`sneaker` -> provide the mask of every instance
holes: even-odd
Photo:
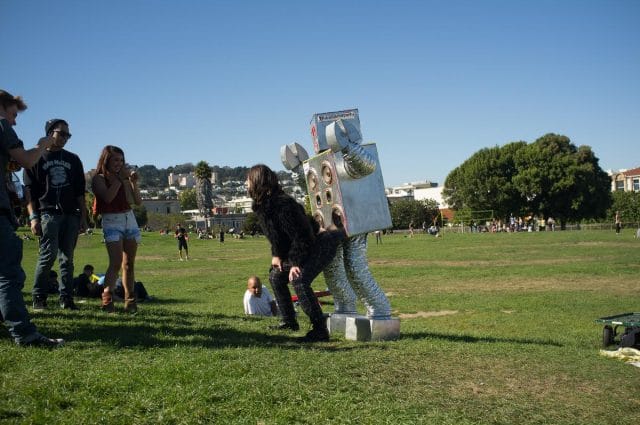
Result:
[[[325,342],[329,341],[329,333],[327,329],[313,329],[306,334],[305,336],[298,338],[298,342],[304,343],[305,342]]]
[[[279,324],[275,325],[269,326],[270,329],[279,330],[287,330],[298,331],[299,329],[299,324],[296,322],[280,322]]]
[[[48,348],[52,349],[61,347],[65,344],[63,339],[55,339],[49,338],[37,332],[30,337],[29,337],[19,344],[20,346],[27,347],[37,347]]]
[[[45,297],[36,296],[33,300],[33,310],[36,310],[41,311],[46,309],[47,307],[47,298]]]
[[[65,298],[60,298],[60,307],[63,309],[75,310],[79,310],[79,309],[75,304],[73,298],[69,297],[63,297]]]

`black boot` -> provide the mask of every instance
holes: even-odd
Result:
[[[299,329],[299,325],[295,319],[292,321],[281,321],[279,324],[275,325],[269,326],[270,329],[279,330],[287,330],[298,331]]]
[[[312,329],[304,336],[298,339],[299,342],[325,342],[329,341],[329,333],[326,324],[326,320],[324,319],[320,322],[314,323]]]

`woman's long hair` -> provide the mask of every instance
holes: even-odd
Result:
[[[249,183],[248,194],[258,204],[262,203],[266,197],[279,192],[282,190],[279,183],[277,175],[270,168],[263,164],[256,164],[249,171],[247,177]]]
[[[96,173],[99,174],[105,175],[107,170],[107,166],[109,161],[115,152],[116,153],[122,155],[124,164],[125,159],[123,150],[117,146],[107,145],[103,149],[99,158],[98,163],[96,169]]]

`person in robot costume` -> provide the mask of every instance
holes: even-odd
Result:
[[[334,314],[341,314],[347,316],[357,316],[356,299],[360,299],[366,307],[368,318],[378,320],[391,319],[391,309],[389,301],[369,270],[367,256],[367,231],[359,234],[350,235],[338,248],[335,258],[324,270],[325,281],[334,298]],[[332,155],[341,156],[340,161],[344,166],[338,173],[338,179],[359,180],[374,172],[379,165],[377,159],[361,146],[362,138],[359,130],[352,122],[337,119],[325,127],[325,136]],[[302,163],[309,165],[307,152],[297,142],[289,145],[282,146],[281,151],[282,162],[286,168],[294,172],[302,188],[308,185]],[[317,155],[326,151],[321,144],[314,143]],[[384,195],[384,187],[367,189],[380,190]]]

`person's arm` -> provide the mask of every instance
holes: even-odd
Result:
[[[248,315],[252,314],[251,310],[250,305],[249,299],[251,295],[249,291],[245,291],[244,297],[243,298],[244,312],[247,316]]]
[[[138,186],[138,176],[137,172],[133,171],[129,175],[128,179],[132,192],[133,198],[135,205],[141,205],[142,201],[140,193]]]
[[[23,167],[23,168],[28,169],[32,168],[42,156],[48,147],[50,147],[53,143],[53,139],[49,137],[42,137],[34,148],[26,150],[21,146],[17,146],[9,150],[9,155]]]
[[[85,232],[88,228],[88,215],[85,197],[86,183],[83,165],[80,159],[75,154],[75,173],[74,182],[75,180],[74,190],[76,197],[77,206],[80,212],[80,232]]]
[[[282,217],[281,227],[280,231],[284,232],[291,242],[289,254],[289,259],[294,267],[300,267],[304,261],[308,258],[314,236],[307,217],[301,205],[291,198],[289,203],[285,205],[281,213]]]
[[[36,236],[42,236],[42,231],[38,209],[36,208],[36,204],[33,198],[30,186],[25,186],[24,191],[25,200],[27,201],[27,209],[29,216],[29,220],[30,226],[32,233]]]
[[[92,182],[92,189],[95,196],[100,197],[103,201],[107,203],[111,203],[115,198],[119,190],[123,183],[118,176],[110,173],[105,176],[97,174],[93,177]],[[107,186],[107,181],[109,182],[109,186]]]

